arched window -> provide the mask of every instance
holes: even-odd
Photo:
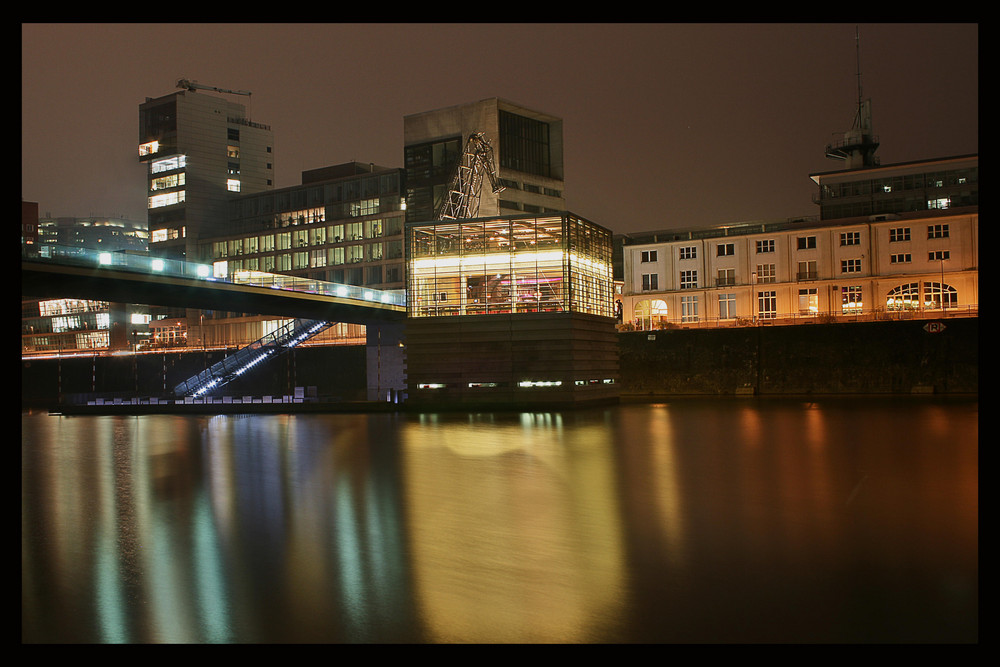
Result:
[[[923,282],[923,304],[926,309],[936,309],[954,307],[958,306],[957,290],[951,286],[940,282]]]
[[[919,290],[919,284],[915,282],[901,285],[889,290],[886,297],[886,310],[905,310],[918,309],[920,305]]]
[[[667,304],[662,300],[654,299],[652,300],[643,300],[636,303],[632,314],[642,330],[651,330],[657,328],[666,320],[668,313]]]

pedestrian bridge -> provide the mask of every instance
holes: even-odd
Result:
[[[22,297],[47,298],[75,298],[104,301],[249,313],[282,317],[365,324],[405,319],[406,314],[405,292],[401,290],[386,291],[255,271],[237,271],[225,276],[215,275],[211,265],[160,258],[138,253],[112,252],[45,246],[53,253],[48,257],[22,257]]]

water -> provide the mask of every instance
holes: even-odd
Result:
[[[69,417],[22,414],[22,641],[50,643],[515,642],[978,642],[978,401],[895,399],[683,401],[564,413]]]

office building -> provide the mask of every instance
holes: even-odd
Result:
[[[207,258],[199,255],[201,239],[226,233],[228,226],[228,202],[239,196],[268,190],[273,187],[274,160],[272,131],[268,126],[251,120],[245,105],[209,92],[249,99],[250,92],[224,90],[181,80],[177,85],[182,90],[157,98],[148,98],[139,108],[139,160],[147,166],[149,252],[154,255],[191,261],[201,261]]]

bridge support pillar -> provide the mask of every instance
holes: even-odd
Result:
[[[367,381],[367,400],[401,403],[406,397],[405,322],[366,323]]]

